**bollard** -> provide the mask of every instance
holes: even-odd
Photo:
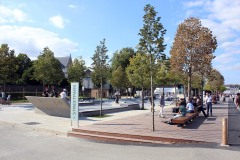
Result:
[[[228,144],[228,123],[227,118],[223,118],[222,121],[222,144],[223,146],[227,146]]]

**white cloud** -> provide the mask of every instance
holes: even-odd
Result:
[[[190,7],[194,7],[201,6],[206,2],[202,0],[197,0],[199,1],[194,1],[186,2],[185,1],[184,6],[189,8]]]
[[[240,42],[240,38],[237,39],[233,40],[235,41],[229,41],[222,43],[219,47],[224,49],[225,50],[231,51],[237,49],[235,48],[239,47]]]
[[[63,18],[59,15],[55,16],[49,18],[49,22],[53,25],[58,28],[64,28],[65,26],[64,22],[65,22]]]
[[[216,57],[213,61],[213,62],[217,62],[223,64],[230,63],[236,61],[236,60],[233,56],[233,54],[229,53],[224,53],[226,54],[222,54],[217,56]]]
[[[77,8],[76,5],[71,4],[67,7],[72,8]]]
[[[240,1],[238,0],[230,0],[232,1],[226,0],[215,0],[211,1],[207,0],[199,0],[197,1],[190,1],[184,4],[188,9],[186,12],[187,14],[191,13],[195,13],[195,16],[201,16],[202,18],[202,22],[208,25],[213,32],[221,39],[219,40],[225,40],[232,37],[234,35],[235,35],[234,31],[240,31],[240,18],[239,20],[240,14]],[[196,6],[201,7],[198,9],[192,7],[196,7]],[[199,10],[201,10],[201,14],[199,14]],[[194,10],[196,12],[193,12],[193,8]]]
[[[240,68],[240,47],[239,49],[240,40],[239,35],[240,37],[240,1],[238,0],[201,0],[193,1],[193,0],[183,5],[187,8],[186,13],[187,14],[191,13],[193,17],[201,17],[202,25],[209,28],[217,38],[218,43],[218,47],[216,51],[216,57],[213,61],[213,65],[218,69],[223,72],[227,71],[235,76],[237,74],[234,72],[239,72]]]
[[[5,26],[0,26],[0,34],[1,32],[0,40],[0,44],[4,43],[8,44],[11,49],[14,49],[16,54],[21,53],[25,53],[34,60],[43,50],[43,48],[48,46],[55,54],[55,56],[62,57],[60,56],[65,56],[75,52],[78,50],[78,44],[66,38],[60,38],[58,34],[51,32],[48,31],[41,28],[36,28],[24,26],[25,27],[4,25]]]
[[[216,22],[212,20],[206,19],[202,19],[201,21],[203,26],[206,27],[208,27],[212,32],[213,30],[213,35],[217,37],[218,43],[221,43],[227,41],[227,40],[236,36],[229,27],[225,25],[220,22]]]
[[[234,63],[236,64],[226,65],[227,64],[221,65],[216,65],[216,69],[223,73],[227,71],[234,71],[235,70],[239,72],[240,68],[240,63]],[[236,75],[232,75],[232,76],[236,78]]]
[[[5,23],[9,22],[7,23],[12,22],[10,23],[21,22],[28,21],[28,19],[27,14],[22,11],[23,10],[17,9],[12,9],[5,6],[0,5],[0,23]]]
[[[208,18],[215,19],[223,22],[221,23],[228,27],[232,29],[240,31],[240,19],[239,21],[240,13],[240,1],[238,0],[230,0],[232,1],[226,0],[214,0],[208,8],[208,12],[209,10],[211,13]]]

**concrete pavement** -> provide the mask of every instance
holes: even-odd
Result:
[[[54,117],[43,115],[38,115],[34,113],[34,107],[29,104],[15,104],[8,106],[0,105],[0,123],[6,123],[14,126],[15,125],[26,127],[31,127],[35,130],[44,131],[55,134],[61,135],[65,135],[74,128],[91,131],[113,133],[136,135],[140,136],[141,135],[158,138],[175,139],[203,142],[206,143],[221,144],[222,140],[222,118],[228,118],[229,124],[229,145],[240,145],[240,127],[239,129],[240,113],[234,107],[234,106],[230,98],[229,101],[217,103],[213,105],[213,117],[206,118],[201,114],[191,123],[182,128],[173,125],[169,125],[162,122],[171,118],[174,115],[171,111],[171,106],[165,107],[165,118],[161,118],[157,117],[157,112],[155,112],[155,132],[152,131],[152,113],[148,110],[138,110],[128,111],[111,114],[107,117],[103,118],[89,117],[82,117],[79,121],[79,127],[76,127],[76,122],[74,122],[74,126],[71,126],[71,122],[69,118]],[[149,109],[149,106],[145,107]]]

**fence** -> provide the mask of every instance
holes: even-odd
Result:
[[[36,89],[36,92],[29,92],[25,91],[21,92],[12,92],[10,93],[11,95],[11,100],[26,100],[25,96],[42,96],[42,92],[38,92]],[[6,93],[6,95],[10,94],[8,93]]]
[[[5,91],[7,97],[9,93],[11,96],[11,100],[26,100],[25,96],[42,96],[42,94],[44,90],[44,86],[40,85],[4,85],[0,86],[0,91]],[[59,92],[62,91],[63,88],[59,87],[54,88]],[[51,88],[48,89],[51,91]],[[1,92],[0,94],[1,96]]]

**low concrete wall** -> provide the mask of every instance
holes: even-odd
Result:
[[[138,110],[140,109],[140,105],[138,104],[119,104],[119,107],[118,108],[104,109],[103,108],[102,114],[109,114],[117,112],[120,112],[132,110]],[[88,111],[80,112],[79,115],[83,117],[99,116],[100,114],[100,110],[91,110],[93,111]]]
[[[63,117],[70,118],[70,105],[68,101],[64,99],[49,97],[48,97],[27,96],[25,97],[32,103],[35,108],[35,113],[38,114],[43,114],[53,116]],[[139,104],[128,103],[116,104],[114,101],[112,105],[117,105],[120,106],[116,108],[106,109],[103,110],[103,114],[107,114],[111,113],[124,111],[131,110],[135,110],[140,109],[140,108]],[[98,110],[85,111],[87,110],[80,112],[79,111],[79,116],[83,116],[87,117],[88,116],[98,116],[100,113],[100,111]],[[84,103],[85,102],[79,103],[79,106],[89,106],[94,105],[95,102],[94,101],[89,103],[88,102]]]
[[[44,97],[30,96],[26,96],[27,99],[32,103],[35,108],[35,113],[39,114],[43,114],[53,116],[63,117],[70,118],[70,105],[68,101],[64,99],[49,97]]]

